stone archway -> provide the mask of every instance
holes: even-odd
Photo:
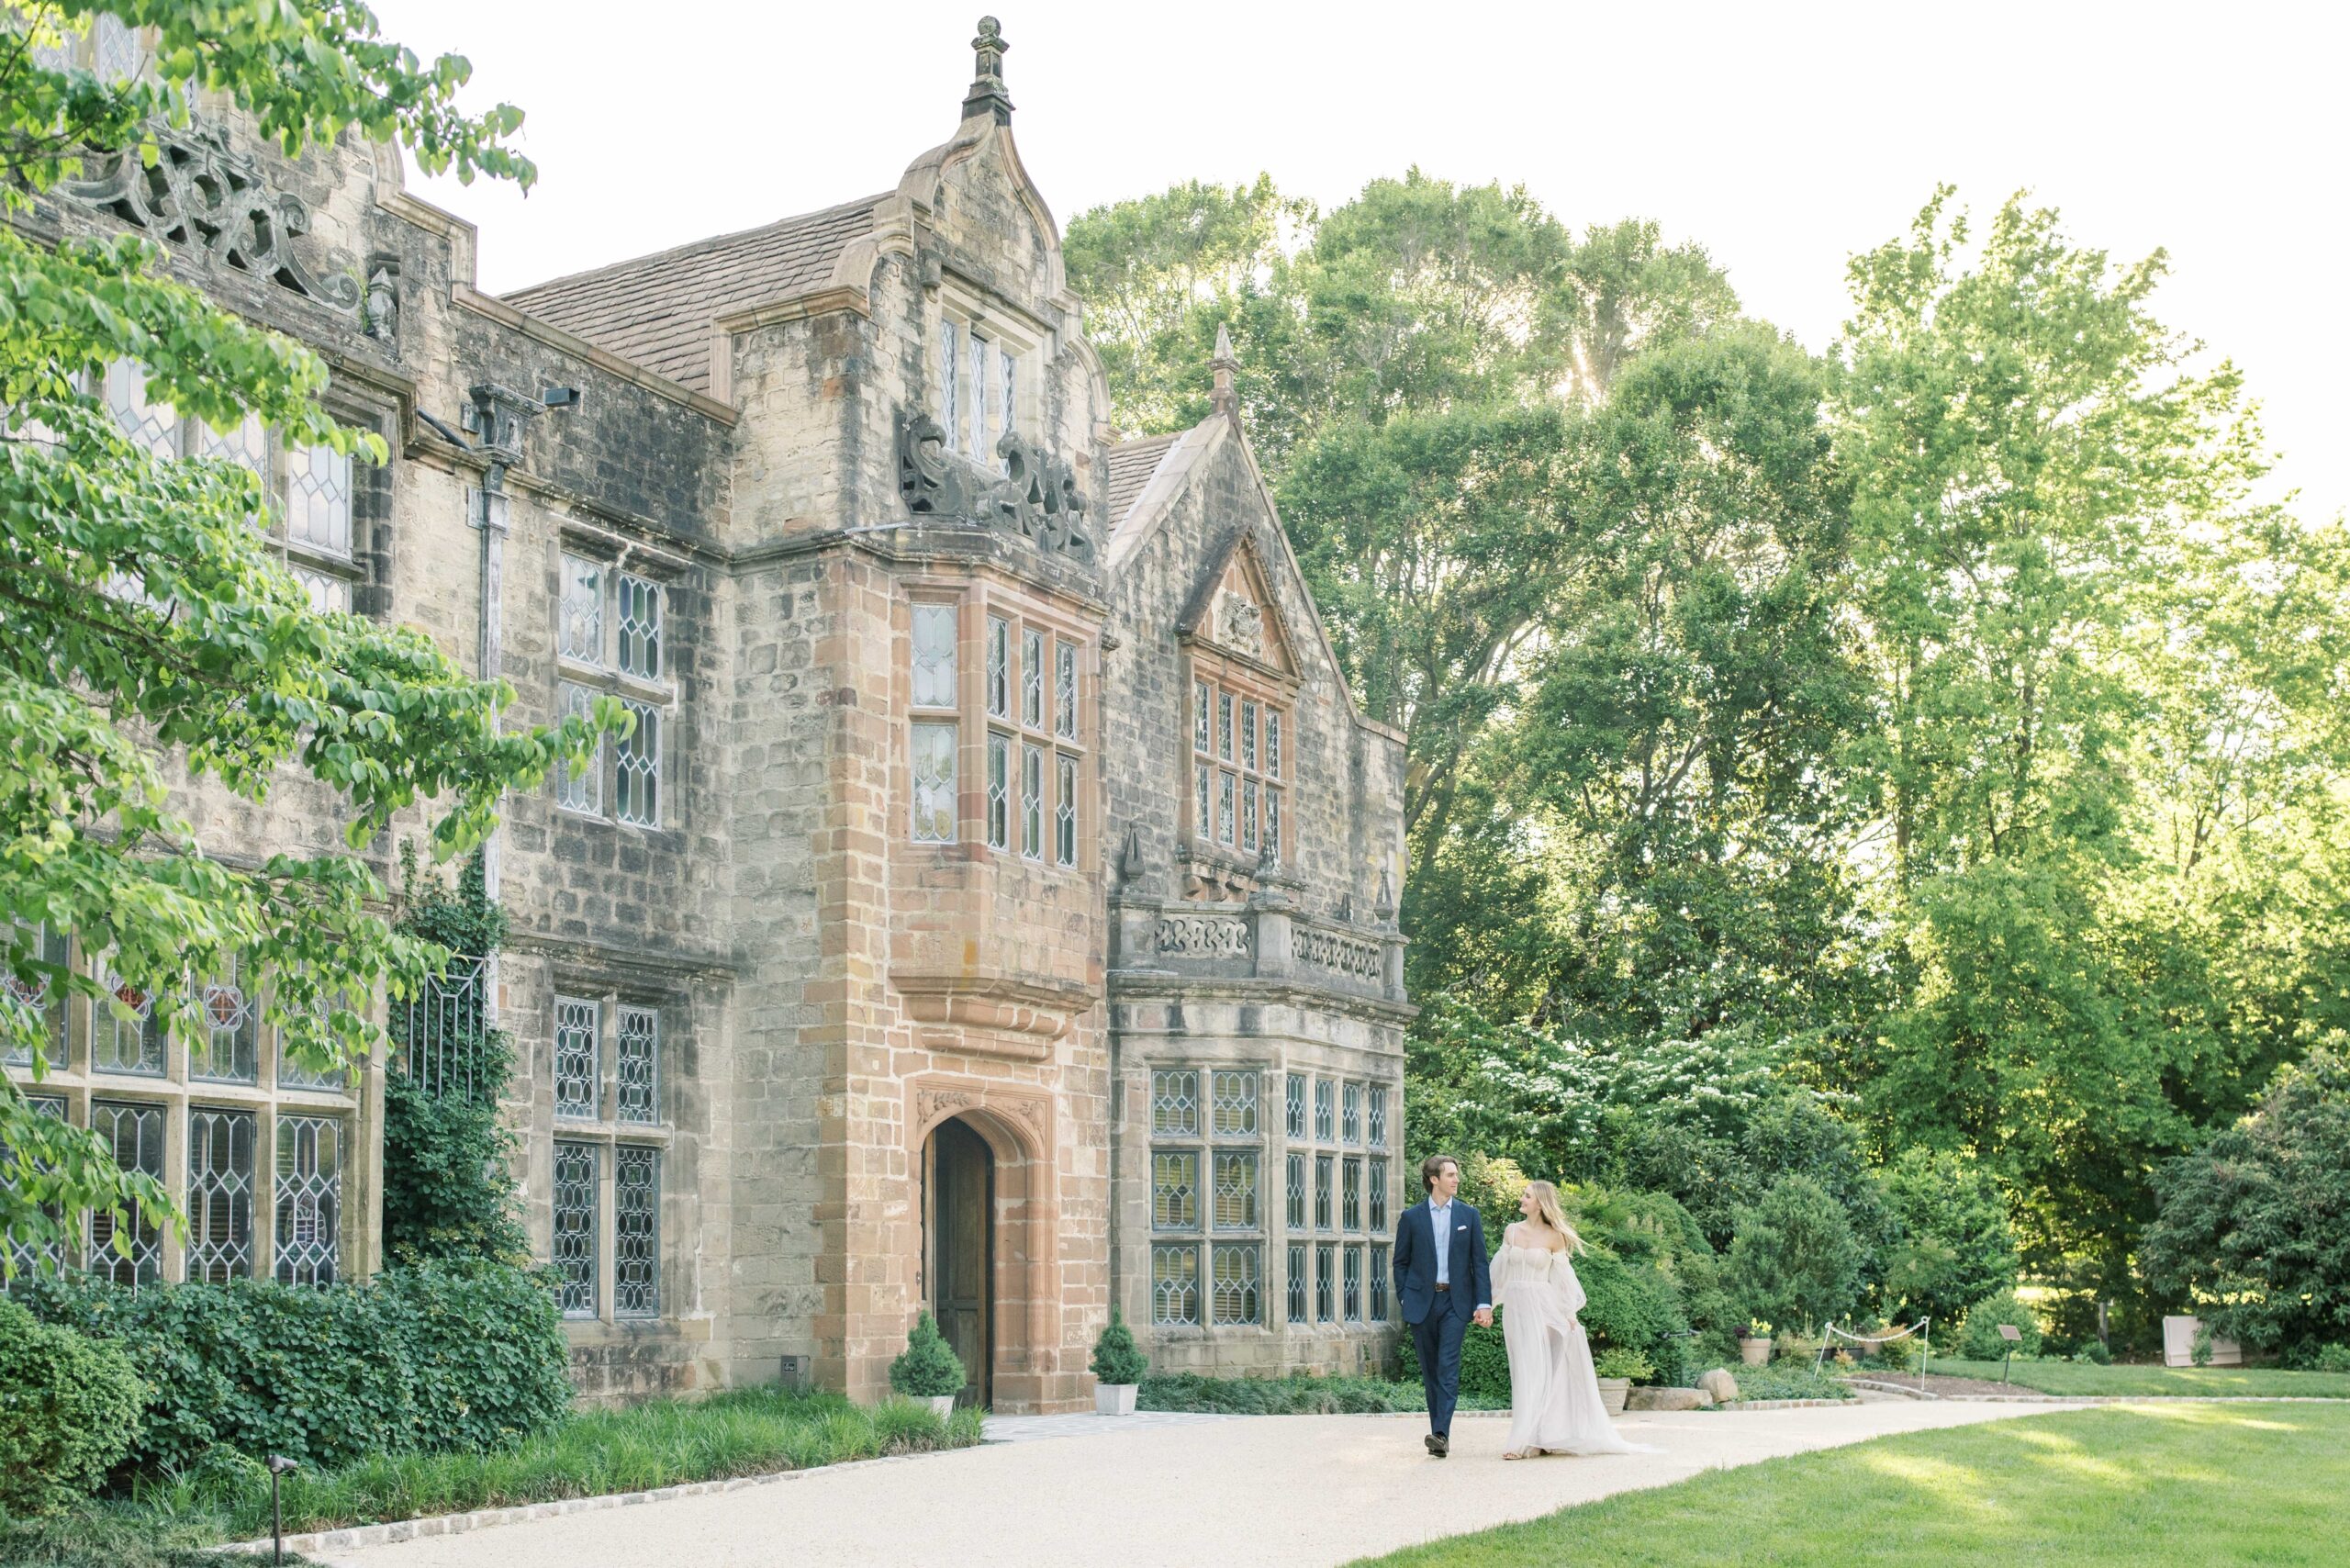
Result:
[[[984,1137],[958,1116],[937,1125],[924,1148],[925,1187],[923,1265],[929,1305],[946,1339],[965,1366],[968,1380],[957,1403],[989,1407],[993,1397],[996,1223],[995,1156]]]

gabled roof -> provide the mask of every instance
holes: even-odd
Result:
[[[1169,449],[1181,438],[1180,433],[1138,438],[1112,446],[1107,453],[1107,531],[1113,532],[1141,494]]]
[[[721,317],[814,287],[829,278],[845,248],[872,230],[876,207],[890,197],[878,196],[522,288],[504,296],[504,303],[692,390],[709,392],[712,378],[711,357],[715,321]]]

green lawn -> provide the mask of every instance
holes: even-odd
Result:
[[[1852,1564],[1981,1568],[2053,1564],[2073,1568],[2147,1568],[2153,1564],[2333,1565],[2345,1562],[2344,1496],[2350,1492],[2350,1406],[2262,1405],[2111,1406],[1907,1435],[1702,1475],[1665,1487],[1621,1495],[1530,1522],[1445,1540],[1375,1560],[1379,1568],[1675,1568],[1732,1563],[1746,1568],[1845,1568]]]
[[[2087,1362],[2018,1360],[2013,1365],[2011,1383],[2028,1391],[2073,1395],[2187,1394],[2191,1395],[2313,1395],[2350,1397],[2350,1373],[2287,1371],[2270,1368],[2167,1367],[2157,1365],[2098,1365]],[[1999,1380],[2000,1362],[1947,1360],[1936,1356],[1928,1370],[1936,1374]],[[1883,1374],[1898,1382],[1898,1374]]]

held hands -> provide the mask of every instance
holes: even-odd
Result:
[[[1494,1315],[1491,1306],[1477,1308],[1472,1320],[1477,1326],[1490,1327],[1494,1320]]]

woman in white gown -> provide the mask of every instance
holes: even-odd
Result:
[[[1614,1430],[1600,1393],[1585,1333],[1577,1316],[1586,1300],[1570,1258],[1583,1244],[1563,1217],[1555,1185],[1539,1181],[1529,1182],[1520,1203],[1525,1220],[1510,1226],[1491,1267],[1494,1303],[1502,1312],[1510,1372],[1512,1420],[1504,1459],[1514,1460],[1542,1453],[1604,1454],[1658,1451],[1624,1441]]]

